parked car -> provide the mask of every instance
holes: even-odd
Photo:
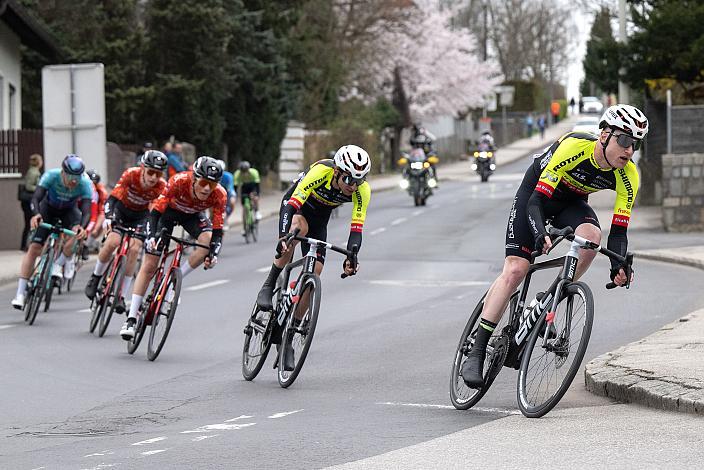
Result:
[[[583,104],[583,113],[594,113],[598,114],[602,113],[604,107],[601,101],[596,97],[590,96],[586,96],[582,98]]]
[[[599,122],[599,118],[592,116],[584,116],[580,117],[579,121],[573,126],[572,131],[581,132],[588,132],[597,135],[599,134],[599,130],[598,126]]]

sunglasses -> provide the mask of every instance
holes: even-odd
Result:
[[[163,173],[163,172],[158,170],[150,169],[146,168],[148,169],[145,169],[146,173],[147,176],[154,177],[162,177]]]
[[[196,179],[196,184],[202,188],[208,187],[212,190],[220,183],[201,178],[197,178],[199,179]]]
[[[365,182],[365,177],[359,178],[355,178],[351,176],[353,175],[347,174],[343,174],[341,177],[343,182],[347,185],[356,185],[358,186]]]
[[[642,144],[642,141],[626,134],[612,134],[616,139],[618,145],[624,148],[632,147],[634,151],[635,150],[639,150]]]

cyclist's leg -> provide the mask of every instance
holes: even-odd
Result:
[[[179,222],[187,233],[200,244],[209,246],[212,235],[212,224],[209,218],[203,213],[189,214],[180,218]],[[209,254],[209,250],[199,247],[195,247],[193,251],[187,260],[181,263],[181,272],[184,277],[203,263],[205,257]]]
[[[573,202],[558,214],[554,218],[554,226],[561,228],[569,225],[574,228],[576,234],[598,244],[601,242],[601,231],[597,216],[593,210],[585,200],[578,200]],[[580,249],[579,260],[575,274],[575,280],[580,278],[587,270],[598,252],[592,250]]]
[[[307,233],[309,237],[318,239],[323,241],[327,241],[327,226],[331,211],[326,214],[320,214],[317,218],[309,216],[310,221]],[[310,301],[310,292],[305,292],[301,297],[295,312],[295,317],[300,320],[305,314],[308,308]],[[314,271],[320,276],[324,267],[326,251],[324,247],[319,247],[317,251],[317,259],[315,264]],[[304,255],[308,252],[309,248],[308,244],[301,243],[301,249]]]

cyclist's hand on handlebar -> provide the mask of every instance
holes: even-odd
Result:
[[[42,221],[42,216],[39,214],[35,214],[37,215],[32,216],[30,220],[30,227],[32,230],[36,230],[39,225]]]
[[[87,237],[87,233],[85,229],[81,226],[79,225],[75,225],[72,229],[76,234],[75,238],[78,240],[82,240],[86,238]]]
[[[547,254],[550,249],[551,249],[553,244],[551,239],[548,234],[543,233],[535,237],[535,250],[543,254]]]
[[[343,262],[343,274],[346,276],[352,276],[356,274],[359,268],[359,263],[357,262],[353,263],[349,258],[346,258]]]
[[[158,243],[157,239],[154,237],[150,237],[146,239],[145,244],[145,249],[152,252],[156,251]]]
[[[204,262],[204,269],[210,269],[214,267],[217,263],[218,260],[216,256],[209,255],[205,257]]]
[[[113,220],[111,218],[107,217],[106,217],[103,222],[102,225],[103,229],[107,232],[111,231],[112,229]]]
[[[618,286],[622,286],[626,285],[628,279],[626,274],[623,268],[616,268],[611,270],[611,280]],[[633,280],[633,272],[631,272],[630,281],[631,283]]]

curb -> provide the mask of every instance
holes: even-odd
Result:
[[[636,251],[635,253],[636,257],[651,260],[688,266],[701,269],[704,269],[704,259],[690,258],[682,256],[678,256],[656,251],[649,251]]]
[[[628,356],[638,356],[643,349],[654,348],[673,351],[682,349],[684,345],[667,343],[661,339],[676,328],[686,328],[685,323],[704,313],[704,310],[699,310],[665,326],[656,332],[641,340],[631,343],[616,350],[602,355],[591,361],[585,367],[585,387],[592,393],[622,402],[635,403],[662,410],[704,415],[704,380],[690,378],[686,379],[674,376],[656,376],[654,372],[643,368],[631,367],[617,362],[622,359],[628,363]]]

